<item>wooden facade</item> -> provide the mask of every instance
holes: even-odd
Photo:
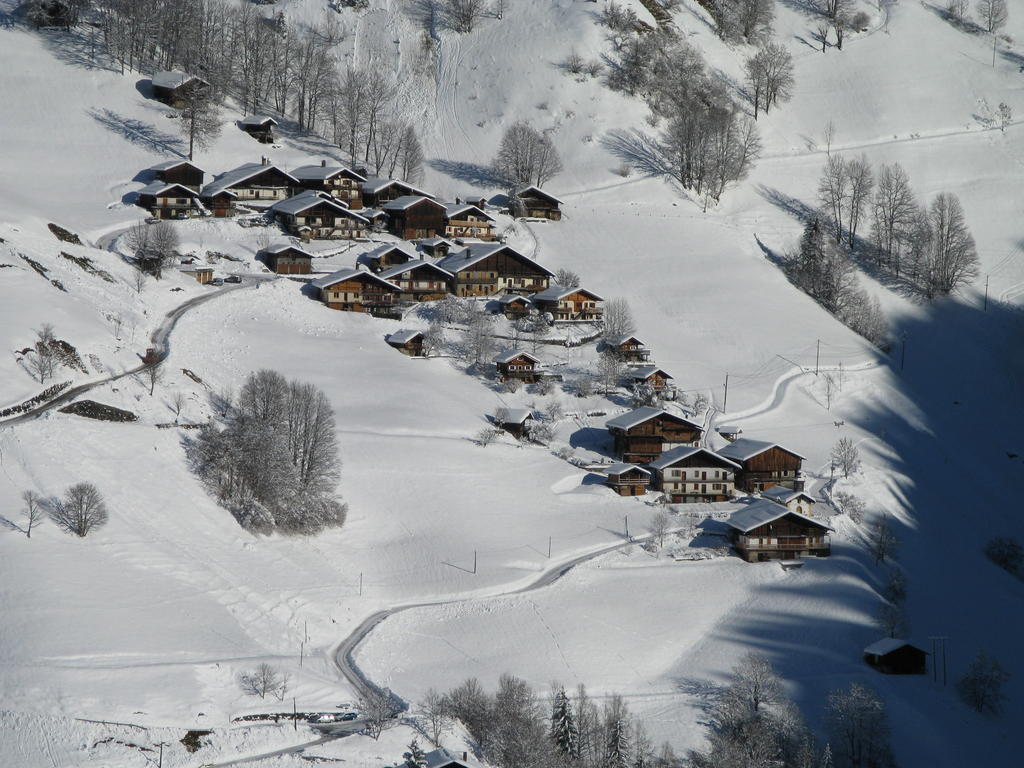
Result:
[[[260,254],[267,265],[272,271],[278,274],[311,274],[312,254],[294,246],[287,246],[267,249]]]
[[[635,465],[620,464],[611,466],[607,470],[607,476],[606,485],[611,488],[620,496],[640,496],[646,494],[651,477],[651,472]]]
[[[429,261],[418,260],[399,265],[379,273],[380,277],[396,285],[401,290],[399,299],[419,302],[443,299],[451,291],[452,275]]]
[[[454,253],[439,262],[440,266],[455,275],[455,294],[462,297],[489,296],[501,293],[513,293],[523,295],[538,293],[548,288],[553,273],[510,247],[490,244],[476,244],[460,252]]]
[[[322,161],[320,165],[304,166],[294,169],[291,173],[299,181],[299,186],[294,190],[295,194],[310,190],[327,193],[353,210],[363,209],[362,184],[366,178],[348,168],[340,166],[327,166],[326,161]]]
[[[400,245],[392,245],[380,247],[364,255],[363,260],[374,272],[382,272],[397,266],[418,260],[417,254]]]
[[[536,381],[539,371],[539,359],[526,352],[514,351],[495,357],[496,370],[500,380],[517,379],[529,383]]]
[[[151,79],[153,96],[155,99],[175,108],[182,108],[193,92],[209,88],[209,84],[201,78],[176,71],[163,71],[155,73]]]
[[[265,116],[249,115],[239,122],[240,129],[261,143],[266,144],[274,143],[273,128],[279,123],[271,117]]]
[[[734,441],[719,451],[721,455],[740,464],[742,469],[736,474],[736,488],[749,493],[761,491],[780,485],[792,490],[802,491],[804,486],[802,471],[802,463],[803,457],[779,445],[742,438]]]
[[[507,318],[512,320],[528,316],[533,308],[533,304],[531,300],[526,297],[519,295],[513,294],[502,297],[498,302],[499,310]]]
[[[699,444],[703,428],[683,418],[660,409],[644,407],[611,420],[606,424],[613,438],[613,453],[621,461],[628,463],[647,463],[658,459],[666,452],[677,447]]]
[[[337,310],[367,313],[379,316],[392,316],[394,312],[394,304],[399,292],[399,288],[380,279],[368,272],[352,270],[335,278],[328,276],[317,281],[320,293],[320,297],[329,308]]]
[[[327,196],[323,196],[313,192],[307,192],[302,195],[278,203],[271,209],[276,219],[286,231],[304,239],[358,239],[366,236],[368,221]]]
[[[387,339],[387,343],[407,356],[416,357],[420,357],[424,356],[424,341],[425,337],[423,332],[400,331],[390,335]]]
[[[200,284],[204,285],[209,283],[213,280],[214,272],[212,268],[204,267],[189,267],[181,270],[181,272],[193,278]]]
[[[759,562],[778,559],[795,559],[806,556],[829,556],[830,550],[829,527],[791,512],[787,512],[780,517],[744,531],[734,529],[733,544],[738,554],[749,562]]]
[[[363,206],[372,207],[382,207],[387,203],[404,196],[420,196],[433,198],[433,196],[403,181],[391,179],[368,178],[363,182],[362,191]]]
[[[439,237],[435,237],[422,240],[419,245],[423,252],[434,258],[444,258],[451,251],[453,244],[445,238]]]
[[[178,219],[190,217],[198,214],[200,210],[197,205],[198,194],[194,190],[179,184],[165,184],[161,182],[154,182],[138,192],[137,204],[150,212],[153,217],[160,219]]]
[[[403,196],[387,203],[382,207],[388,217],[387,228],[390,233],[400,238],[407,240],[426,238],[445,234],[446,212],[445,206],[427,197]]]
[[[473,238],[485,241],[491,241],[495,239],[493,224],[494,219],[480,208],[474,205],[445,205],[446,211],[443,235],[447,238]]]
[[[661,392],[665,390],[670,386],[669,382],[673,377],[663,370],[659,368],[647,367],[643,367],[632,370],[628,374],[629,383],[635,386],[640,385],[648,385],[657,392]]]
[[[532,300],[540,313],[550,313],[555,322],[596,322],[601,320],[603,316],[603,298],[588,290],[581,288],[556,290],[554,285],[548,290],[533,296]]]
[[[203,184],[205,173],[202,169],[190,162],[184,160],[178,162],[172,161],[155,166],[151,168],[155,180],[169,184],[178,184],[196,191],[200,189]]]
[[[612,353],[620,360],[627,363],[645,363],[650,359],[651,351],[641,340],[634,336],[622,336],[613,338],[605,339],[602,345],[602,350]]]
[[[223,190],[211,195],[201,198],[204,205],[214,217],[225,217],[229,216],[236,210],[234,206],[237,196],[229,190]]]
[[[738,467],[735,463],[722,458],[712,451],[701,448],[680,448],[668,452],[650,465],[657,472],[656,488],[664,493],[672,503],[703,503],[728,501],[734,494],[734,475]]]
[[[518,217],[539,218],[547,219],[558,222],[561,218],[560,205],[561,201],[535,186],[529,186],[517,190],[512,197],[511,205],[513,214]]]

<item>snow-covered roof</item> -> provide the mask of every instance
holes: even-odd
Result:
[[[609,346],[620,346],[628,341],[632,340],[636,341],[639,345],[643,346],[645,343],[633,334],[621,334],[614,336],[608,337],[604,339],[604,343]]]
[[[629,377],[635,380],[644,380],[659,372],[669,379],[674,378],[662,369],[653,365],[646,365],[633,368],[628,372]]]
[[[362,186],[363,192],[370,194],[376,194],[384,190],[393,185],[398,185],[402,188],[409,190],[411,194],[432,198],[432,195],[403,181],[393,179],[374,177],[367,177]]]
[[[175,160],[169,160],[152,166],[148,169],[156,172],[170,170],[181,166],[186,165],[201,171],[203,170],[190,161],[182,159]]]
[[[525,356],[536,363],[540,363],[539,359],[533,355],[525,351],[517,349],[508,349],[492,358],[494,363],[507,363],[520,356]]]
[[[340,213],[368,224],[368,222],[364,217],[348,209],[345,205],[326,194],[321,194],[313,190],[307,190],[306,192],[278,202],[269,209],[276,213],[283,213],[291,215],[296,215],[318,204],[326,204]]]
[[[537,195],[536,196],[548,199],[557,204],[562,204],[561,200],[546,192],[536,185],[525,185],[515,189],[514,194],[518,197],[522,197],[527,195],[530,193]]]
[[[533,412],[531,409],[523,408],[511,408],[506,410],[506,414],[502,421],[505,424],[522,424],[528,419],[533,418]]]
[[[606,427],[611,428],[629,429],[652,418],[664,416],[680,421],[697,429],[703,429],[702,427],[682,417],[657,407],[643,406],[632,411],[613,418],[606,422]]]
[[[765,500],[758,500],[733,513],[727,522],[732,527],[743,533],[786,516],[791,515],[803,521],[828,530],[832,530],[829,526],[811,518],[789,510],[771,501]]]
[[[239,121],[240,126],[255,127],[259,127],[269,123],[273,125],[278,125],[278,122],[272,117],[265,115],[260,115],[252,114],[246,116]]]
[[[780,485],[776,485],[762,492],[762,497],[767,498],[780,504],[785,505],[794,499],[799,497],[803,497],[814,503],[815,501],[814,497],[803,491],[795,491]]]
[[[620,475],[628,471],[637,470],[647,475],[651,474],[648,470],[635,464],[621,463],[617,463],[608,466],[604,469],[607,475]]]
[[[152,76],[151,81],[154,86],[170,89],[177,88],[190,81],[195,80],[205,83],[206,81],[201,78],[178,71],[161,71],[156,73]]]
[[[721,456],[712,450],[701,447],[693,446],[681,446],[665,452],[658,460],[650,462],[650,466],[655,469],[665,469],[680,460],[688,458],[697,454],[703,454],[720,463],[728,465],[736,469],[740,469],[740,466],[734,462]]]
[[[727,426],[720,426],[715,429],[720,434],[738,434],[742,431],[740,427],[733,425]]]
[[[423,332],[418,330],[406,329],[402,329],[391,334],[387,337],[387,341],[391,344],[405,344],[419,337],[423,336]]]
[[[544,301],[557,301],[575,292],[580,292],[588,295],[597,301],[604,301],[602,297],[593,292],[581,287],[568,287],[557,285],[550,285],[547,289],[532,296],[533,300]]]
[[[458,763],[464,765],[470,765],[467,760],[462,759],[461,753],[454,753],[444,748],[440,748],[427,753],[422,757],[426,768],[442,768],[452,763]]]
[[[463,203],[459,204],[453,203],[443,203],[446,213],[446,217],[450,219],[455,217],[462,213],[470,210],[474,211],[480,216],[490,221],[496,220],[484,211],[479,206],[469,203]]]
[[[336,165],[313,164],[298,167],[291,172],[292,176],[300,180],[313,180],[322,181],[343,173],[349,174],[356,179],[361,181],[365,180],[365,177],[344,166]]]
[[[369,259],[379,259],[384,255],[393,251],[397,251],[408,257],[410,261],[419,259],[419,253],[414,250],[408,243],[393,243],[381,245],[363,254],[364,258]]]
[[[441,204],[423,195],[404,195],[387,202],[383,206],[384,211],[395,210],[404,210],[414,205],[424,201],[428,201],[440,207]]]
[[[310,284],[318,288],[324,288],[334,284],[347,281],[356,278],[369,279],[394,290],[398,290],[397,286],[378,277],[372,273],[362,270],[351,268],[344,269],[310,281]]]
[[[505,294],[497,300],[499,304],[506,305],[520,301],[529,305],[532,303],[531,299],[532,298],[516,294]]]
[[[910,643],[904,639],[896,638],[883,638],[868,646],[864,650],[864,654],[880,656],[883,656],[906,646],[915,647]]]
[[[402,264],[397,265],[378,273],[381,278],[386,279],[390,279],[411,270],[425,268],[439,273],[446,278],[453,278],[451,274],[431,262],[420,259],[416,259]]]
[[[418,241],[420,246],[435,247],[444,244],[451,247],[455,244],[446,238],[437,236]]]
[[[282,174],[297,186],[299,181],[279,167],[274,165],[265,165],[261,163],[249,163],[226,172],[216,179],[205,186],[201,191],[202,196],[211,197],[219,193],[244,182],[268,170],[273,170]]]
[[[294,251],[301,255],[313,258],[314,255],[305,250],[289,243],[277,243],[261,250],[262,252],[268,254],[275,254],[287,251]]]
[[[178,196],[183,196],[196,197],[197,193],[193,190],[180,184],[157,181],[150,183],[138,190],[138,195],[147,195],[158,196],[168,190],[175,189],[179,190]]]
[[[720,454],[734,460],[741,461],[747,460],[763,452],[772,448],[777,447],[801,459],[805,459],[805,457],[787,448],[776,443],[756,440],[748,438],[740,438],[719,451]]]
[[[455,253],[451,253],[438,262],[439,266],[454,274],[459,271],[470,267],[482,260],[498,252],[506,250],[520,259],[530,264],[546,275],[553,276],[552,272],[533,260],[507,245],[499,243],[474,243]]]

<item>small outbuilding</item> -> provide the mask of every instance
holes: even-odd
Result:
[[[261,143],[270,144],[274,142],[273,128],[279,124],[274,118],[264,115],[248,115],[238,122],[238,126],[245,132]]]
[[[420,357],[424,356],[424,342],[425,336],[422,331],[406,329],[402,329],[387,336],[386,340],[389,345],[397,349],[404,354],[411,357]]]
[[[464,751],[454,752],[445,748],[441,748],[428,752],[423,757],[423,765],[427,768],[478,768],[476,763],[469,761],[467,753]]]
[[[511,197],[511,207],[513,215],[517,217],[540,218],[556,221],[561,219],[560,205],[562,201],[535,185],[528,185],[516,189]]]
[[[258,254],[270,269],[277,274],[310,274],[313,255],[302,249],[288,243],[283,243],[267,247]]]
[[[864,660],[872,667],[885,674],[926,674],[928,653],[904,640],[896,638],[885,638],[870,645],[864,649]]]
[[[651,350],[637,337],[630,334],[623,334],[604,338],[599,350],[613,354],[622,361],[628,363],[646,363],[650,360]]]
[[[673,377],[661,368],[651,365],[646,365],[633,368],[628,371],[627,376],[629,383],[634,386],[643,385],[648,385],[658,392],[663,391],[669,387],[669,382]]]
[[[161,71],[154,74],[151,79],[153,94],[154,98],[173,107],[181,107],[193,92],[208,88],[210,83],[199,77],[178,71]]]
[[[510,408],[496,415],[494,421],[496,426],[508,432],[518,439],[522,439],[527,436],[534,418],[532,410],[523,408]]]
[[[739,437],[742,432],[741,428],[737,426],[722,426],[715,428],[719,435],[729,442],[735,442]]]
[[[646,493],[651,477],[651,472],[635,464],[623,463],[619,463],[608,466],[606,472],[607,477],[606,484],[621,496],[640,496]]]

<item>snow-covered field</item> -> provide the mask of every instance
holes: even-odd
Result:
[[[1006,713],[992,721],[971,713],[932,679],[881,678],[860,663],[860,649],[877,637],[870,620],[886,570],[865,555],[859,528],[839,518],[832,557],[793,573],[732,558],[680,563],[633,548],[580,565],[554,586],[521,595],[487,599],[525,585],[554,562],[621,541],[626,516],[631,533],[643,533],[654,507],[615,496],[547,449],[502,441],[482,449],[470,440],[497,405],[544,405],[551,397],[500,391],[448,359],[409,360],[386,346],[382,337],[404,324],[325,310],[288,279],[256,283],[259,232],[228,222],[187,222],[179,225],[184,249],[232,254],[217,269],[247,275],[247,283],[185,314],[173,332],[167,378],[150,397],[147,385],[128,376],[88,396],[141,414],[135,424],[107,424],[56,413],[0,431],[0,513],[16,521],[23,489],[56,495],[76,480],[93,479],[109,499],[111,522],[85,541],[67,537],[52,526],[0,535],[0,764],[16,766],[145,765],[151,754],[99,741],[172,742],[165,765],[192,765],[267,751],[317,737],[274,727],[230,728],[230,718],[268,706],[238,692],[235,675],[263,660],[289,670],[298,708],[332,708],[353,698],[330,659],[334,646],[369,613],[392,605],[467,598],[462,602],[405,611],[384,622],[356,651],[360,666],[408,700],[476,675],[488,687],[506,670],[545,690],[550,680],[623,695],[656,735],[683,751],[702,740],[701,682],[721,682],[736,656],[753,648],[770,656],[811,725],[820,728],[824,693],[855,678],[878,688],[890,707],[897,756],[904,767],[1012,763],[1015,725],[1024,715],[1024,669],[1016,652],[1024,588],[980,555],[987,538],[1016,531],[1021,460],[1024,325],[1015,303],[1024,290],[1018,215],[1024,128],[1016,122],[1003,133],[985,123],[999,101],[1024,114],[1017,42],[991,67],[989,38],[959,32],[929,7],[905,0],[838,51],[821,54],[810,42],[810,20],[781,3],[775,29],[797,60],[794,99],[759,120],[766,151],[751,176],[707,213],[658,180],[622,176],[599,139],[615,128],[645,127],[643,107],[590,80],[579,84],[557,66],[572,47],[588,59],[604,50],[592,4],[565,0],[516,0],[502,21],[488,20],[472,35],[441,34],[436,67],[408,96],[423,121],[428,188],[449,197],[474,187],[470,165],[487,163],[506,124],[522,116],[553,132],[567,169],[550,186],[566,202],[564,222],[520,225],[513,241],[551,268],[568,267],[603,296],[629,298],[640,334],[682,390],[706,392],[722,410],[724,375],[730,375],[728,408],[716,421],[740,423],[746,436],[779,441],[804,454],[812,489],[829,478],[829,449],[840,435],[858,440],[865,468],[841,484],[897,523],[913,639],[947,636],[951,681],[982,648],[995,654],[1013,674]],[[131,269],[111,251],[59,243],[44,227],[51,220],[100,245],[144,214],[122,202],[139,170],[173,155],[177,128],[135,88],[142,75],[87,68],[61,52],[61,33],[38,34],[0,26],[0,147],[0,264],[0,324],[0,408],[20,402],[42,389],[14,359],[46,321],[78,349],[90,372],[72,376],[81,383],[135,367],[149,335],[173,307],[212,290],[178,274],[135,292]],[[793,247],[802,226],[787,200],[813,205],[828,121],[838,128],[831,150],[904,165],[920,197],[955,191],[963,202],[989,284],[986,312],[979,286],[929,307],[915,304],[863,274],[861,283],[880,298],[900,340],[890,361],[795,290],[764,255]],[[210,395],[264,366],[321,386],[334,404],[344,469],[339,493],[351,506],[345,528],[310,539],[252,537],[209,498],[188,470],[180,432],[153,426],[174,419],[167,402],[179,390],[188,397],[182,419],[206,419]],[[366,15],[343,14],[356,58],[373,42],[395,46],[395,65],[413,69],[419,34],[399,1],[375,0]],[[684,0],[676,23],[715,67],[738,79],[746,51],[721,44],[694,0]],[[412,734],[402,727],[373,742],[356,736],[310,750],[369,766],[396,762]],[[216,144],[196,159],[210,172],[256,159],[264,149],[229,124]],[[310,138],[286,135],[270,155],[285,168],[330,155]],[[186,728],[217,728],[216,745],[188,757],[177,743]],[[843,369],[843,389],[829,411],[816,364]],[[583,442],[603,419],[561,422],[557,444]],[[314,0],[277,3],[295,20],[333,13]],[[58,254],[88,257],[114,280],[108,283]],[[598,396],[586,403],[562,394],[567,411],[614,407]],[[82,723],[73,717],[136,723],[154,731]],[[551,355],[585,367],[594,349]],[[1024,35],[1024,14],[1011,7],[1010,38]],[[44,280],[17,254],[39,261],[51,274]],[[351,253],[324,258],[345,267]],[[267,765],[306,764],[282,756]]]

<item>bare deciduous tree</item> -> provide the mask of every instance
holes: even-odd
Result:
[[[876,250],[878,262],[890,269],[899,277],[901,269],[901,254],[907,246],[917,207],[907,174],[897,162],[891,165],[884,165],[879,169],[878,182],[872,203],[872,236]]]
[[[842,471],[844,478],[848,478],[852,474],[856,472],[860,466],[860,462],[859,451],[851,437],[843,437],[833,446],[831,454],[831,460],[834,466]]]
[[[188,159],[192,161],[195,149],[204,149],[210,146],[220,134],[221,122],[217,105],[210,90],[206,88],[189,88],[184,95],[179,119],[182,134],[188,141]]]
[[[262,699],[270,695],[274,696],[278,701],[283,700],[288,688],[289,678],[288,673],[283,673],[268,663],[261,663],[254,670],[241,673],[238,679],[240,687],[245,694],[258,696]]]
[[[184,393],[180,391],[175,391],[171,396],[168,402],[169,406],[175,415],[175,424],[179,420],[180,414],[186,403],[187,399]]]
[[[599,358],[596,368],[597,379],[602,387],[604,395],[607,396],[615,389],[619,386],[624,370],[624,366],[617,356],[610,354],[602,354]]]
[[[495,172],[509,185],[531,184],[542,186],[562,170],[562,164],[549,135],[538,131],[525,121],[517,121],[505,131],[493,164]]]
[[[69,487],[63,498],[52,500],[49,506],[49,516],[57,526],[66,532],[84,538],[95,529],[104,525],[108,519],[108,512],[102,496],[96,486],[88,482],[82,482]]]
[[[37,339],[33,350],[25,356],[25,364],[32,375],[38,379],[40,383],[44,383],[53,377],[58,364],[58,360],[55,351],[55,338],[52,324],[44,323],[37,332]]]
[[[847,689],[832,691],[828,696],[826,704],[826,720],[830,737],[830,742],[841,765],[858,766],[871,766],[875,768],[891,768],[894,764],[890,744],[890,733],[885,705],[875,691],[858,683],[851,683]]]
[[[24,531],[27,537],[31,539],[32,529],[39,526],[42,522],[45,516],[45,511],[42,498],[35,492],[30,490],[26,490],[21,495],[24,505],[25,527]]]
[[[828,214],[834,230],[834,235],[837,243],[842,242],[844,213],[847,208],[850,194],[850,179],[846,160],[840,156],[829,156],[825,166],[818,190],[819,199],[823,207]]]
[[[978,257],[974,239],[967,227],[961,204],[957,195],[943,192],[937,195],[929,208],[928,214],[933,236],[931,257],[926,277],[926,293],[929,297],[937,293],[948,294],[965,284],[972,282],[978,275]]]
[[[868,540],[869,550],[877,562],[882,562],[892,555],[898,543],[898,539],[893,532],[887,515],[883,515],[881,518],[877,519],[871,527]]]
[[[865,207],[868,202],[874,184],[872,168],[867,156],[863,154],[858,158],[852,159],[847,164],[846,168],[849,181],[848,211],[847,220],[849,234],[848,243],[850,247],[854,247],[857,229]]]
[[[659,548],[664,547],[664,540],[671,526],[671,521],[669,515],[663,510],[658,510],[651,519],[650,532],[657,542]]]
[[[566,288],[575,288],[581,286],[581,281],[580,277],[576,272],[563,268],[556,271],[554,283]]]
[[[636,328],[628,301],[623,298],[615,298],[606,302],[603,320],[603,338],[607,339],[634,333]]]
[[[440,747],[442,734],[451,726],[451,719],[450,706],[447,697],[430,688],[425,693],[419,704],[425,731],[428,737],[435,746]]]
[[[773,42],[767,42],[754,55],[746,60],[747,79],[753,92],[755,113],[755,121],[761,108],[767,113],[772,105],[789,100],[794,83],[792,57],[789,51],[784,45]]]
[[[483,16],[487,6],[486,0],[448,0],[447,7],[447,12],[450,26],[457,31],[464,33],[469,33],[473,31],[477,24]]]
[[[1010,674],[997,659],[982,651],[977,655],[964,675],[957,680],[956,689],[962,701],[979,713],[994,715],[999,713],[1006,698],[1004,687],[1010,678]]]
[[[396,716],[400,710],[390,690],[373,688],[358,695],[358,706],[360,714],[366,723],[366,733],[376,741],[385,729],[397,723]]]

